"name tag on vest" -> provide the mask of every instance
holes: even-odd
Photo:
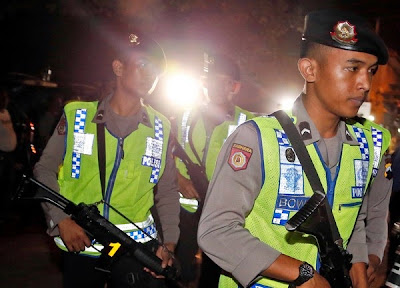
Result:
[[[94,136],[94,134],[78,133],[74,133],[74,143],[73,152],[74,152],[87,155],[92,155],[92,151]]]

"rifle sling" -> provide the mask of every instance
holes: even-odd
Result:
[[[105,156],[106,158],[105,151],[105,140],[104,123],[97,123],[97,136],[98,152],[98,156],[99,170],[101,186],[103,198],[104,200],[105,194]]]
[[[199,156],[196,149],[195,149],[193,141],[193,132],[194,128],[198,121],[200,112],[198,111],[197,110],[194,114],[194,115],[190,124],[189,134],[188,137],[188,141],[191,149],[198,162],[200,166],[205,166]]]
[[[303,141],[296,127],[290,117],[282,110],[278,110],[272,114],[280,123],[297,155],[304,171],[307,177],[314,192],[319,191],[325,193],[324,189],[321,182],[314,165],[313,164],[311,158]],[[329,223],[334,241],[341,240],[340,234],[337,227],[330,205],[326,202],[326,207]]]

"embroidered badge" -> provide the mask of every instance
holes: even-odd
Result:
[[[347,129],[347,128],[346,126],[346,131],[345,132],[346,138],[348,141],[352,141],[353,140],[350,133]]]
[[[66,121],[65,117],[62,117],[59,122],[57,126],[57,129],[58,135],[65,135],[66,131]]]
[[[302,135],[302,139],[305,140],[313,139],[312,138],[312,137],[310,125],[309,123],[304,121],[304,122],[299,123],[300,134]]]
[[[251,157],[252,153],[252,148],[247,147],[240,144],[238,144],[234,143],[232,146],[230,155],[228,161],[228,163],[234,171],[245,170]]]
[[[129,37],[129,41],[130,45],[134,45],[136,46],[140,44],[141,42],[140,43],[139,38],[138,36],[134,34],[130,34]]]
[[[97,115],[96,117],[96,121],[97,120],[101,121],[103,119],[104,115],[104,110],[100,110]]]
[[[285,152],[286,158],[289,162],[294,162],[296,160],[296,156],[294,151],[293,148],[287,148]]]
[[[356,27],[347,21],[341,21],[336,24],[333,28],[334,31],[330,33],[332,39],[341,44],[347,44],[354,45],[358,40],[356,37],[357,33],[356,32]]]
[[[391,164],[390,159],[387,163],[386,161],[385,167],[385,171],[384,175],[387,179],[391,180],[389,179],[392,179],[393,175],[392,170],[392,162]]]

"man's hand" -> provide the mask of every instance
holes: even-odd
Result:
[[[172,243],[166,243],[162,246],[159,246],[157,252],[156,251],[156,256],[163,260],[161,264],[162,268],[166,268],[168,266],[172,266],[173,264],[173,254],[176,245]],[[150,273],[153,277],[158,278],[165,278],[164,276],[156,274],[156,273],[145,267],[144,269],[145,271]]]
[[[201,198],[200,197],[198,193],[194,187],[192,181],[188,179],[187,179],[178,172],[178,184],[180,193],[186,198],[189,199],[195,199],[199,200]]]
[[[77,252],[84,251],[86,246],[87,248],[92,244],[89,238],[86,234],[84,230],[73,220],[69,217],[64,219],[58,223],[58,227],[60,232],[60,236],[67,248],[71,252]]]
[[[362,262],[357,262],[359,263],[353,263],[351,268],[349,272],[352,282],[353,288],[368,288],[368,282],[367,277],[366,264]]]
[[[367,272],[368,283],[370,284],[375,280],[376,276],[376,272],[380,264],[380,260],[378,256],[371,254],[369,256],[368,254],[369,262]]]

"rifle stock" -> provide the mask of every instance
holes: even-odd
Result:
[[[102,262],[106,258],[111,261],[126,253],[134,257],[144,266],[158,274],[174,281],[177,277],[177,272],[175,267],[167,266],[166,268],[162,268],[160,259],[142,243],[137,242],[105,218],[101,216],[96,206],[82,203],[77,205],[67,199],[35,179],[29,178],[24,175],[23,180],[18,190],[17,199],[34,199],[48,202],[62,209],[65,213],[70,214],[72,219],[85,230],[90,237],[105,247],[101,252]],[[25,188],[30,182],[41,188],[37,190],[32,197],[22,197],[26,190]]]
[[[331,225],[328,214],[329,205],[326,199],[326,195],[320,191],[316,191],[313,195],[299,211],[290,219],[288,221],[285,226],[288,231],[295,231],[312,235],[316,239],[321,261],[321,265],[319,273],[325,278],[326,278],[332,287],[350,288],[352,285],[349,273],[351,266],[352,255],[345,250],[342,245],[342,239],[334,239],[332,235]]]

